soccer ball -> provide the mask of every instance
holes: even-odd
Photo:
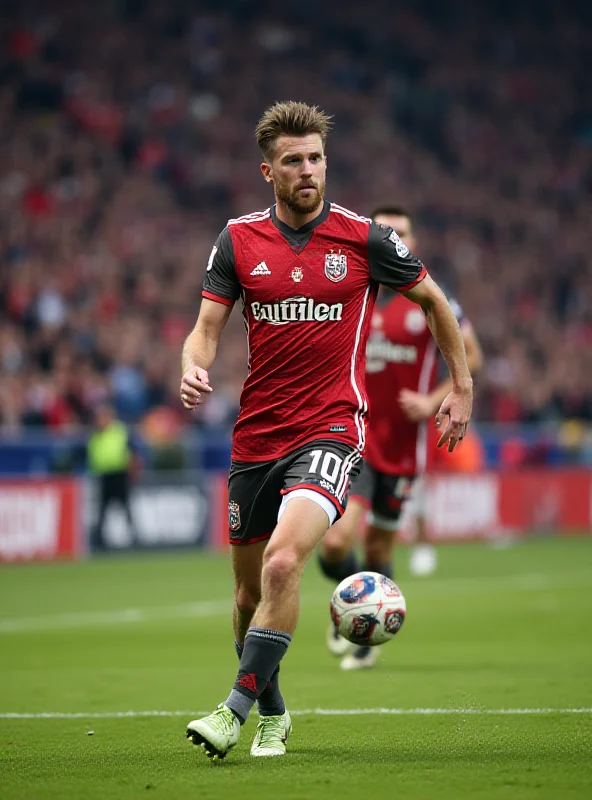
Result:
[[[331,617],[341,636],[354,644],[362,646],[374,646],[382,644],[395,636],[403,624],[406,614],[406,602],[399,588],[391,579],[374,572],[362,571],[348,577],[337,586],[331,599],[330,608]]]

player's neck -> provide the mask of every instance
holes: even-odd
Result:
[[[276,215],[278,220],[296,231],[300,228],[316,219],[323,212],[324,206],[323,199],[314,211],[307,214],[301,214],[290,208],[278,198],[276,196]]]

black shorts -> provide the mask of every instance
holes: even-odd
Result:
[[[305,445],[278,460],[262,462],[232,462],[228,482],[229,503],[228,508],[230,543],[236,545],[249,544],[269,539],[275,527],[283,496],[296,489],[310,489],[326,497],[336,509],[338,517],[344,513],[351,481],[358,474],[362,461],[359,451],[353,447],[339,441],[319,439]]]
[[[405,501],[409,498],[415,475],[392,475],[377,471],[365,462],[351,490],[351,497],[363,502],[369,508],[369,519],[370,523],[386,530],[395,530]]]

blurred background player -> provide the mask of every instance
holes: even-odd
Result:
[[[408,503],[415,534],[410,560],[410,569],[413,574],[424,576],[433,573],[437,566],[437,551],[428,540],[427,524],[426,483],[425,474],[435,468],[454,471],[474,471],[474,462],[480,448],[480,444],[474,432],[469,429],[463,441],[450,458],[445,449],[436,449],[437,433],[434,427],[429,425],[429,421],[436,413],[451,384],[448,377],[433,385],[446,372],[442,360],[438,358],[436,369],[430,375],[430,387],[426,393],[409,385],[403,385],[398,394],[398,402],[404,416],[398,416],[399,424],[405,424],[405,420],[418,425],[417,439],[418,455],[417,474],[412,487]],[[385,206],[374,211],[373,218],[376,222],[391,226],[412,252],[417,251],[417,242],[412,218],[408,210],[399,206]],[[473,376],[481,370],[483,359],[481,347],[471,323],[461,310],[455,299],[449,297],[452,307],[457,311],[467,355],[467,361]],[[394,372],[403,378],[406,371],[394,362]]]
[[[319,561],[324,575],[338,582],[362,568],[355,554],[357,537],[364,515],[368,512],[363,538],[364,568],[393,577],[392,554],[403,503],[409,498],[416,478],[420,479],[415,515],[417,519],[417,544],[412,554],[411,565],[414,571],[426,574],[436,567],[436,551],[427,541],[423,477],[436,449],[429,423],[452,387],[450,378],[438,382],[439,366],[438,351],[423,314],[416,305],[388,290],[381,289],[374,313],[366,353],[366,383],[370,406],[370,425],[364,466],[352,490],[345,515],[329,529],[320,546]],[[344,656],[340,666],[346,670],[373,667],[378,654],[378,648],[358,647],[350,653],[351,645],[330,625],[327,641],[331,653]],[[417,251],[410,212],[400,206],[385,206],[376,210],[371,217],[377,223],[395,229],[405,250]],[[475,374],[482,366],[482,352],[474,331],[457,302],[448,297],[460,325],[470,371]]]

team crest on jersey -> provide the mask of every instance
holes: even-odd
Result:
[[[426,326],[426,322],[424,314],[420,309],[411,309],[406,314],[404,323],[405,327],[410,333],[417,334],[423,332]]]
[[[347,274],[347,256],[340,249],[336,252],[332,250],[325,255],[325,274],[327,278],[333,282],[339,282],[345,278]]]
[[[297,283],[301,282],[303,278],[303,271],[301,267],[299,266],[295,266],[292,271],[291,274],[292,280]]]
[[[240,509],[239,504],[234,501],[230,501],[228,505],[228,519],[229,527],[231,531],[237,531],[240,527],[241,523],[240,514]]]

